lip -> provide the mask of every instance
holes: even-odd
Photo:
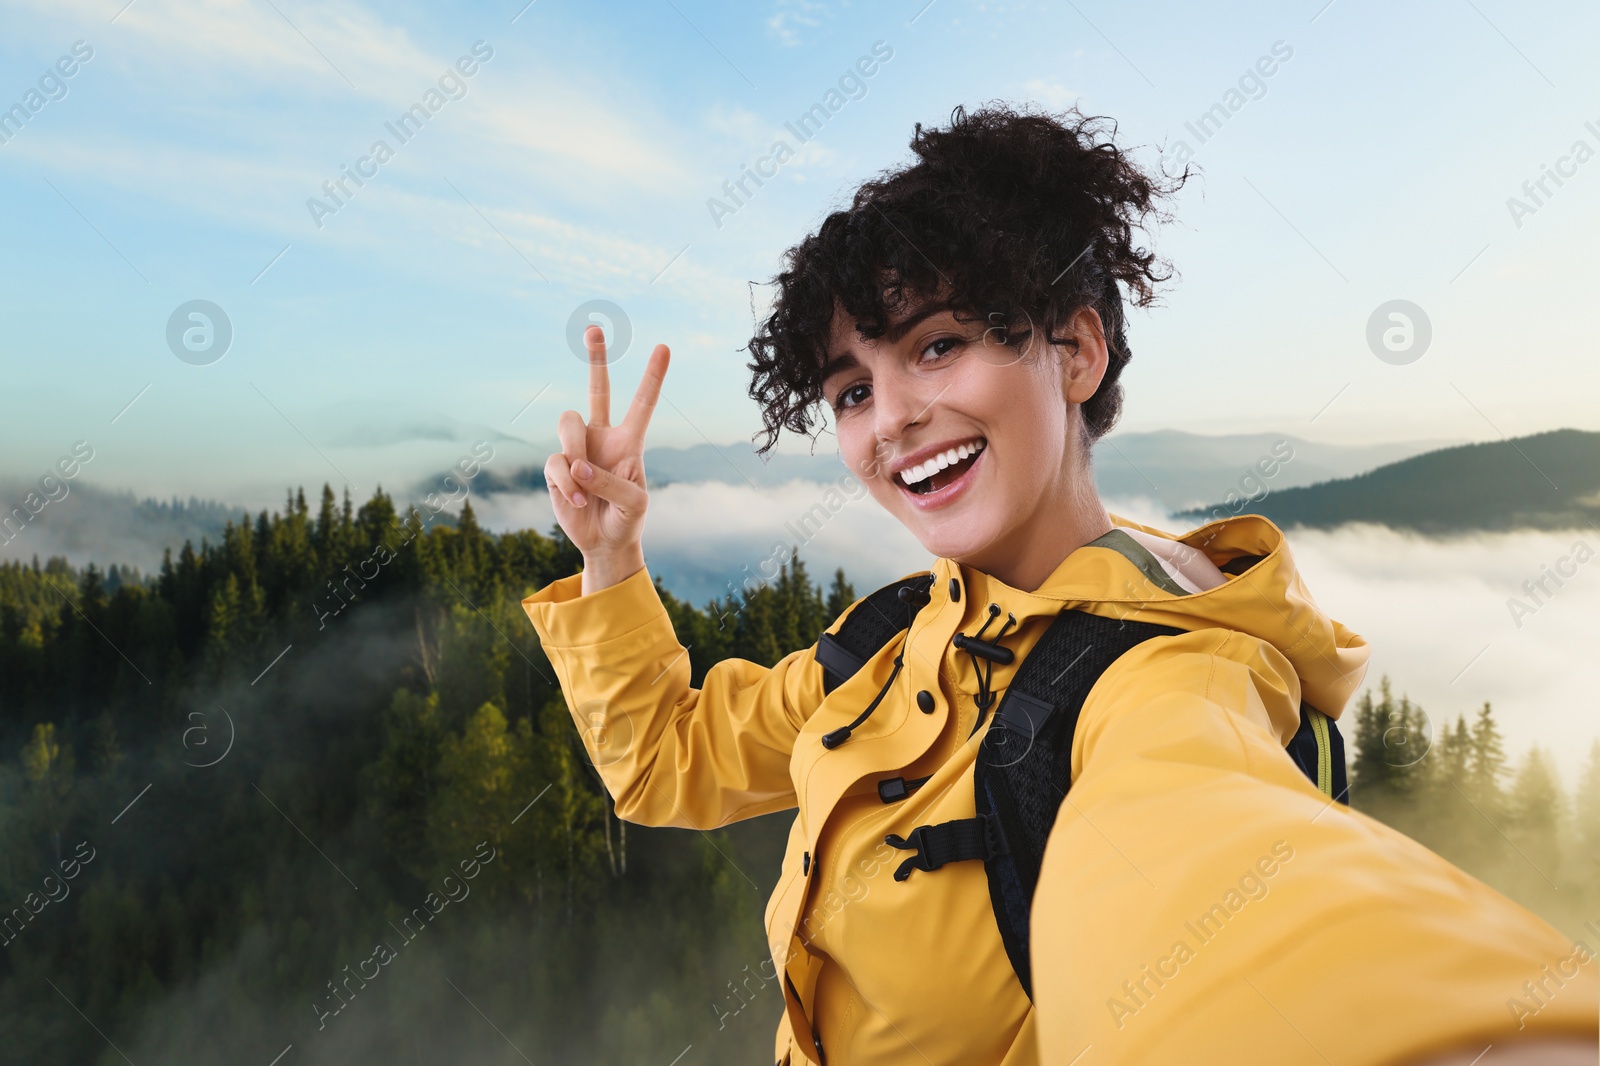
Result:
[[[968,437],[952,439],[942,443],[926,447],[899,459],[890,468],[889,472],[892,477],[897,475],[903,470],[919,465],[936,456],[965,444],[987,439],[983,434],[977,434]],[[896,482],[900,483],[898,477],[895,477]]]
[[[935,509],[948,505],[964,494],[974,481],[975,475],[982,465],[992,446],[987,443],[963,474],[953,482],[935,491],[923,494],[915,493],[896,476],[894,480],[896,485],[913,506],[924,511]],[[938,451],[931,451],[929,455],[938,454]]]

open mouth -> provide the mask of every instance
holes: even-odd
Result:
[[[973,465],[988,443],[984,438],[978,438],[947,451],[917,466],[900,471],[896,476],[906,490],[915,495],[928,495],[937,492],[961,479]]]

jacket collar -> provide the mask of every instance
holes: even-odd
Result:
[[[839,798],[865,778],[904,767],[925,755],[939,738],[949,711],[929,715],[915,711],[908,695],[920,688],[937,689],[940,674],[969,696],[974,688],[950,642],[956,632],[976,633],[992,602],[1018,618],[1015,634],[1030,626],[1036,632],[1065,608],[1189,629],[1216,627],[1243,632],[1270,645],[1290,661],[1301,682],[1303,700],[1336,720],[1363,679],[1371,651],[1366,640],[1323,612],[1305,587],[1281,530],[1266,517],[1249,513],[1209,523],[1180,536],[1111,513],[1113,524],[1187,547],[1173,553],[1207,561],[1215,568],[1243,556],[1261,557],[1247,569],[1197,593],[1173,587],[1152,573],[1151,553],[1126,535],[1100,538],[1069,553],[1037,591],[1026,592],[946,558],[934,559],[930,602],[917,612],[907,642],[902,673],[866,728],[841,747],[824,753],[819,736],[844,722],[837,714],[816,715],[800,733],[792,773],[805,805],[806,824],[815,831]],[[889,652],[876,669],[865,669],[838,690],[842,709],[864,707],[887,677]],[[951,599],[950,578],[961,580],[961,599]]]

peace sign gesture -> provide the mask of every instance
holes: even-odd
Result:
[[[583,336],[590,363],[589,380],[590,417],[587,424],[574,409],[560,414],[557,429],[562,450],[549,456],[543,469],[556,519],[565,533],[584,556],[584,595],[616,583],[643,567],[642,534],[647,498],[643,461],[644,435],[657,402],[671,353],[665,344],[655,346],[625,419],[617,426],[610,425],[610,391],[604,334],[599,325],[590,325]]]

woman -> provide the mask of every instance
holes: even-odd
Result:
[[[937,560],[886,643],[848,676],[826,676],[814,648],[794,651],[769,669],[738,659],[713,665],[699,690],[643,563],[643,437],[669,362],[657,345],[625,420],[611,426],[603,336],[591,328],[590,419],[564,411],[545,471],[557,520],[584,556],[584,570],[523,600],[622,819],[703,829],[798,806],[766,930],[786,1002],[775,1045],[780,1063],[1471,1063],[1492,1044],[1486,1063],[1592,1062],[1598,980],[1589,950],[1409,839],[1325,796],[1285,754],[1305,704],[1336,719],[1364,676],[1369,647],[1312,602],[1279,529],[1260,515],[1238,515],[1178,536],[1106,512],[1094,489],[1089,448],[1118,418],[1128,349],[1120,288],[1144,305],[1167,273],[1132,237],[1176,185],[1142,173],[1093,119],[990,108],[914,136],[916,163],[869,183],[788,255],[771,313],[749,348],[770,450],[781,428],[806,433],[819,401],[831,409],[843,461]],[[975,818],[974,767],[1008,684],[1053,620],[1066,609],[1174,627],[1114,660],[1083,703],[1071,749],[1071,790],[1054,815],[1031,906],[1031,988],[999,932],[984,861],[936,861],[915,830]]]

